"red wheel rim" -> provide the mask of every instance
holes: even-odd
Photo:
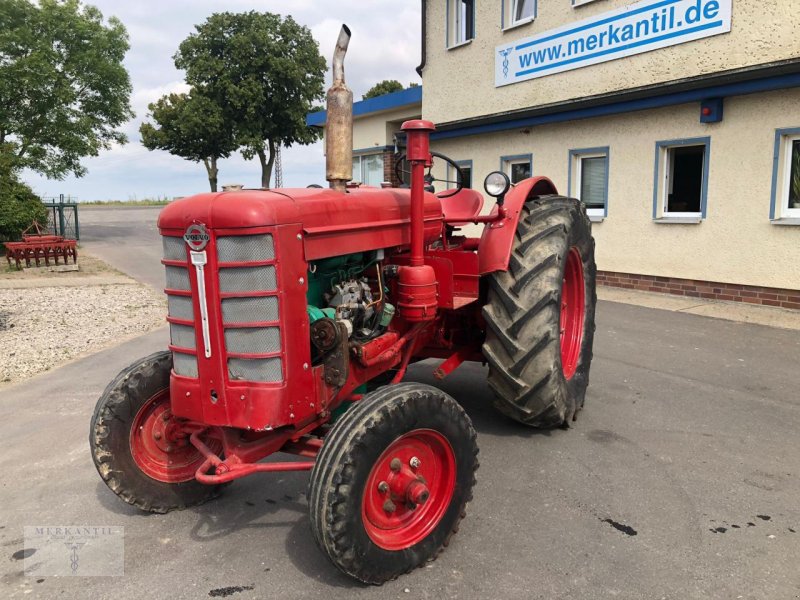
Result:
[[[454,492],[456,477],[456,462],[454,453],[448,440],[439,432],[428,429],[416,429],[398,438],[382,453],[370,471],[362,500],[362,518],[366,532],[374,543],[385,550],[396,551],[411,547],[424,539],[436,528],[448,509]]]
[[[560,342],[562,369],[565,379],[571,379],[577,369],[583,337],[583,331],[585,312],[585,301],[583,265],[579,250],[573,246],[568,252],[562,285],[560,319]]]
[[[131,454],[138,467],[148,476],[159,481],[169,483],[177,483],[193,480],[196,471],[203,463],[205,459],[191,444],[187,433],[183,431],[178,420],[170,413],[169,388],[155,394],[142,406],[136,415],[131,426],[130,445]],[[220,450],[219,440],[208,440],[208,447],[217,454]]]

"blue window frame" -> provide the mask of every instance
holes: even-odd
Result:
[[[507,175],[513,184],[517,183],[532,176],[532,153],[506,156],[500,156],[500,170]]]
[[[461,168],[463,176],[462,184],[464,188],[472,188],[473,166],[473,162],[470,158],[469,160],[458,160],[454,162]],[[456,177],[454,169],[448,165],[447,170],[447,179],[451,181],[456,181]],[[446,188],[451,189],[456,187],[455,184],[448,183]]]
[[[800,225],[800,127],[776,129],[775,134],[772,178],[769,219],[776,224],[785,224]]]
[[[576,149],[570,149],[568,153],[568,196],[577,198],[586,204],[588,217],[594,220],[599,220],[608,216],[608,200],[610,151],[608,146]]]
[[[710,137],[700,137],[656,142],[655,153],[653,196],[653,219],[660,222],[699,222],[707,216],[707,198],[711,142]]]

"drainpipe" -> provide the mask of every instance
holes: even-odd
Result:
[[[423,76],[423,70],[426,65],[426,0],[421,0],[421,63],[416,67],[416,71],[421,79]]]

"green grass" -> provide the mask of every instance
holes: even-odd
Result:
[[[108,200],[83,201],[78,204],[81,206],[164,206],[170,203],[175,198],[159,197],[155,199]]]

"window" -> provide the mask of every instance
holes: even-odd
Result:
[[[502,29],[507,30],[532,21],[536,17],[537,7],[537,0],[503,0],[502,5],[502,18],[501,25]]]
[[[500,162],[500,168],[509,178],[512,184],[516,184],[525,179],[531,177],[532,169],[532,154],[521,155],[501,157]]]
[[[532,19],[535,15],[535,0],[513,0],[512,7],[512,24],[525,20]]]
[[[448,48],[467,43],[475,37],[475,0],[448,0],[446,8],[447,16],[447,25],[446,29],[447,43]]]
[[[462,160],[455,163],[460,167],[462,174],[462,186],[465,188],[472,188],[472,160]],[[448,165],[447,170],[447,178],[449,182],[447,184],[447,189],[451,189],[456,187],[457,175],[454,169]]]
[[[696,139],[658,142],[656,146],[656,171],[654,189],[654,218],[669,222],[698,222],[705,217],[710,138],[698,138]]]
[[[608,194],[608,174],[609,152],[608,147],[575,150],[571,150],[569,154],[570,161],[569,168],[568,195],[577,197],[586,205],[588,217],[593,220],[600,220],[607,216]]]
[[[369,154],[367,155],[359,155],[353,157],[353,181],[361,183],[365,185],[380,187],[381,182],[384,181],[383,158],[382,154]]]
[[[800,219],[800,128],[776,130],[775,148],[770,219],[774,221]]]

